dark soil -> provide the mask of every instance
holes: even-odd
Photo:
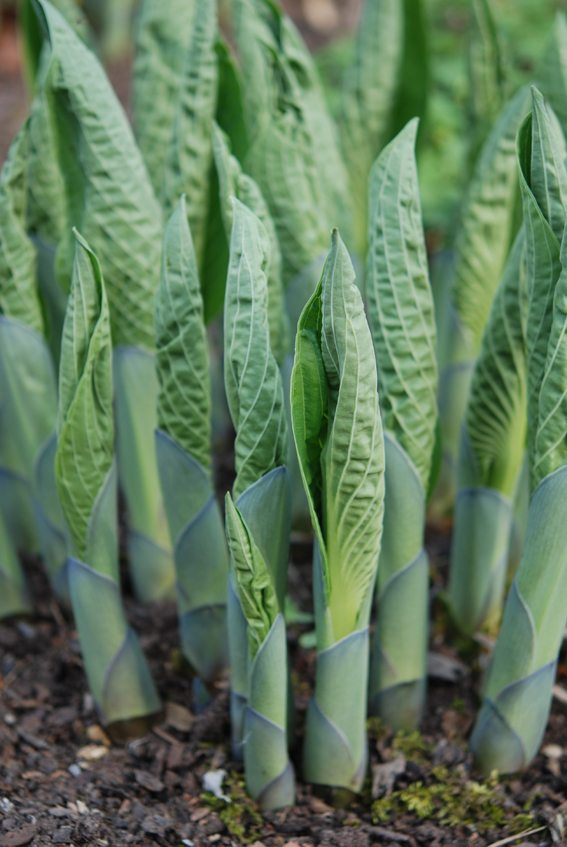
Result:
[[[58,844],[93,845],[233,845],[243,842],[260,842],[268,847],[290,844],[361,847],[373,844],[437,847],[442,844],[483,847],[507,836],[541,827],[540,831],[520,839],[525,843],[563,843],[563,814],[567,808],[567,707],[555,702],[543,747],[549,755],[540,754],[526,774],[499,781],[476,782],[465,745],[474,714],[480,654],[469,663],[473,669],[451,682],[431,677],[427,714],[420,734],[393,737],[374,720],[369,725],[371,769],[362,797],[347,810],[333,810],[299,781],[297,806],[278,813],[260,815],[244,793],[241,766],[231,760],[228,738],[228,680],[217,684],[211,704],[199,715],[191,715],[191,681],[176,671],[178,642],[176,612],[172,603],[142,609],[126,594],[127,613],[141,640],[166,707],[166,720],[141,739],[112,745],[97,722],[83,672],[76,630],[64,620],[52,599],[40,564],[26,561],[38,612],[34,620],[0,624],[0,847]],[[298,639],[310,626],[292,624],[288,631],[300,737],[313,678],[314,650],[300,647]],[[301,610],[310,611],[310,544],[294,543],[289,583],[292,596]],[[431,531],[428,544],[432,565],[432,598],[440,594],[446,570],[448,533]],[[434,598],[433,652],[450,659],[458,656],[444,641],[442,605]],[[233,799],[230,804],[202,790],[203,773],[222,768],[227,772],[222,790]]]

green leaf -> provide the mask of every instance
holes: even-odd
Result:
[[[394,135],[401,130],[412,117],[424,118],[426,114],[429,85],[429,54],[426,12],[422,0],[403,0],[404,33],[403,42],[403,55],[399,75],[397,95],[393,106],[392,121],[390,136]]]
[[[264,227],[268,240],[267,250],[268,262],[266,269],[268,292],[268,316],[271,348],[276,359],[280,364],[290,347],[289,324],[285,308],[282,278],[282,264],[281,253],[275,227],[266,203],[258,186],[252,178],[243,172],[237,159],[231,155],[228,141],[218,126],[213,124],[213,150],[219,181],[221,208],[227,236],[229,240],[232,226],[233,210],[231,196],[235,196],[256,215]]]
[[[336,230],[333,230],[331,246],[320,284],[300,318],[291,393],[293,426],[301,469],[321,550],[326,606],[332,627],[331,644],[367,624],[369,602],[374,584],[381,538],[384,492],[384,447],[378,402],[377,377],[371,337],[350,257]]]
[[[29,122],[26,120],[10,149],[0,175],[0,309],[1,313],[22,323],[41,334],[43,330],[43,319],[36,284],[36,251],[26,233],[25,218],[26,186],[26,171],[29,147]]]
[[[137,147],[127,118],[99,62],[46,0],[34,0],[50,39],[52,54],[45,85],[56,141],[59,162],[65,181],[68,221],[77,227],[99,255],[107,289],[111,312],[113,343],[153,348],[153,314],[155,291],[158,282],[161,232],[161,211],[155,197],[140,153]],[[74,245],[69,227],[58,255],[58,268],[62,288],[69,289]]]
[[[557,10],[555,21],[547,42],[542,53],[542,59],[536,74],[538,85],[558,117],[564,133],[567,133],[567,20],[564,11]]]
[[[181,0],[165,3],[160,0],[142,0],[136,32],[136,55],[133,67],[133,119],[137,140],[147,166],[155,192],[159,196],[163,188],[165,163],[169,143],[173,133],[177,102],[184,65],[189,48],[195,0]]]
[[[244,115],[243,88],[240,72],[234,61],[229,47],[219,34],[215,47],[218,59],[218,68],[219,76],[216,121],[221,128],[228,136],[234,154],[241,163],[244,159],[249,145],[247,128]]]
[[[399,71],[402,59],[404,20],[402,0],[365,0],[358,29],[354,61],[345,74],[341,114],[339,124],[344,155],[349,169],[352,192],[355,203],[357,248],[362,256],[366,251],[367,217],[366,199],[368,176],[373,162],[383,146],[391,121],[391,113],[397,89]]]
[[[59,388],[58,446],[56,457],[56,471],[57,487],[65,519],[76,556],[85,560],[89,521],[94,504],[112,465],[114,442],[114,429],[112,409],[112,372],[110,331],[108,305],[100,267],[97,259],[84,239],[75,230],[76,252],[71,288],[63,331]]]
[[[176,207],[182,194],[186,194],[188,219],[200,268],[204,255],[209,203],[209,183],[212,164],[211,131],[211,121],[215,118],[218,86],[218,62],[215,46],[217,38],[217,0],[195,0],[189,47],[186,56],[179,92],[173,131],[166,157],[163,199],[165,212],[169,216]],[[207,280],[203,280],[205,301]]]
[[[275,592],[271,582],[265,562],[230,494],[226,494],[226,522],[227,538],[237,579],[238,594],[248,625],[248,636],[251,658],[253,659],[267,636],[278,614],[279,609]]]
[[[567,242],[564,235],[561,250],[561,258],[562,270],[554,291],[551,329],[549,337],[546,362],[539,392],[538,422],[535,437],[535,453],[532,457],[532,470],[533,486],[537,485],[550,473],[567,464]]]
[[[484,145],[476,165],[464,205],[460,229],[455,248],[454,302],[458,318],[466,330],[468,343],[474,356],[478,352],[484,327],[489,314],[493,296],[504,269],[508,254],[515,235],[515,212],[518,176],[515,143],[519,127],[529,108],[529,90],[523,87],[507,105]]]
[[[185,197],[183,196],[165,228],[162,258],[162,274],[156,297],[155,317],[158,379],[160,384],[158,400],[158,427],[167,433],[188,453],[206,468],[210,468],[211,412],[211,398],[207,339],[203,316],[203,307],[195,253],[188,223]]]
[[[526,376],[526,362],[521,314],[520,278],[525,259],[525,238],[523,228],[517,237],[494,299],[473,374],[465,420],[466,435],[479,473],[476,485],[495,489],[512,497],[525,450],[527,393]]]
[[[233,488],[235,498],[257,480],[274,468],[285,464],[287,453],[287,434],[281,373],[271,351],[267,310],[267,291],[266,270],[268,242],[264,228],[256,216],[239,201],[235,199],[224,317],[225,371],[225,385],[230,412],[236,432],[235,452],[236,478]]]
[[[505,101],[506,91],[506,65],[501,36],[490,0],[472,0],[472,20],[468,48],[469,70],[471,85],[470,121],[473,133],[472,142],[472,161],[475,157],[485,138],[496,121]]]
[[[565,163],[567,153],[564,136],[553,115],[547,108],[542,95],[536,88],[532,86],[532,143],[529,182],[536,201],[558,242],[562,240],[567,208],[567,174]]]
[[[437,417],[436,391],[437,387],[436,336],[433,300],[429,278],[415,155],[415,144],[418,122],[415,118],[380,154],[371,172],[369,184],[369,246],[367,283],[369,316],[376,354],[384,430],[392,433],[411,459],[418,471],[425,493],[428,487],[434,446]]]

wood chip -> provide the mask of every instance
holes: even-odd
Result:
[[[95,761],[104,757],[108,752],[108,748],[101,745],[86,745],[78,750],[76,758],[85,760],[86,761]]]
[[[32,841],[37,831],[37,826],[30,824],[25,826],[20,830],[4,833],[0,835],[0,847],[24,847]]]
[[[149,791],[153,793],[159,793],[165,789],[164,783],[158,778],[149,772],[140,770],[135,770],[134,773],[136,782]]]
[[[408,843],[412,841],[412,837],[401,833],[394,832],[378,826],[374,826],[368,829],[369,833],[377,839],[381,839],[387,841],[401,843]]]
[[[552,689],[553,696],[563,704],[567,704],[567,690],[561,686],[557,684],[555,684]]]
[[[197,810],[191,814],[190,819],[193,823],[197,822],[202,820],[209,815],[211,810],[205,807]]]
[[[168,701],[165,708],[166,724],[180,731],[187,732],[190,730],[194,720],[194,717],[190,710],[183,706],[174,702]]]
[[[393,760],[384,764],[372,765],[372,798],[376,799],[383,796],[389,796],[393,789],[396,778],[405,772],[406,766],[405,755],[401,754]]]
[[[33,747],[34,749],[41,750],[51,751],[52,749],[51,745],[39,738],[21,729],[17,729],[18,736],[26,743]]]
[[[555,759],[561,758],[564,754],[564,749],[560,745],[552,743],[547,745],[543,747],[541,752],[548,758]]]

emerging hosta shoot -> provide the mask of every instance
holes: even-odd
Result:
[[[454,623],[462,633],[469,636],[481,628],[495,629],[501,617],[514,515],[514,498],[517,486],[521,485],[526,439],[526,367],[522,321],[525,274],[525,238],[523,227],[517,238],[495,296],[473,373],[461,439],[457,472],[458,491],[455,510],[449,583],[449,602]]]
[[[112,353],[108,304],[99,263],[83,238],[76,233],[77,246],[70,293],[64,327],[59,382],[58,442],[55,463],[57,488],[66,524],[68,545],[67,575],[72,606],[88,681],[102,722],[112,724],[148,718],[160,711],[160,701],[136,635],[126,621],[120,592],[118,558],[117,479],[114,457],[114,426],[112,404]]]
[[[452,509],[456,484],[456,467],[462,421],[466,406],[471,376],[494,295],[502,274],[516,234],[518,194],[518,182],[515,146],[516,135],[529,107],[529,91],[523,87],[510,101],[484,144],[478,159],[463,207],[460,228],[455,247],[455,266],[451,301],[441,319],[442,325],[439,355],[440,364],[439,405],[443,439],[443,466],[431,511],[442,513]]]
[[[68,225],[58,251],[57,264],[59,282],[68,291],[74,245],[68,240],[72,225],[77,225],[100,258],[108,293],[113,342],[115,346],[117,453],[119,475],[127,506],[129,560],[135,591],[142,602],[163,598],[173,592],[174,570],[165,516],[159,488],[154,444],[156,383],[153,356],[153,309],[159,274],[161,235],[161,212],[125,114],[98,60],[47,0],[37,0],[41,19],[51,43],[51,58],[45,82],[59,162],[65,183]]]
[[[368,689],[369,622],[379,556],[384,504],[384,446],[378,399],[377,378],[372,339],[349,255],[336,229],[320,282],[300,317],[296,341],[296,356],[291,385],[293,430],[316,535],[313,571],[313,583],[317,644],[316,689],[309,706],[304,739],[304,776],[308,782],[358,793],[365,777],[367,762],[365,726]]]
[[[183,654],[204,682],[211,682],[224,670],[228,662],[226,623],[226,602],[228,571],[228,555],[222,518],[211,478],[210,435],[211,404],[207,342],[196,258],[188,222],[185,201],[183,196],[164,231],[161,280],[157,292],[155,317],[158,379],[159,383],[156,446],[161,483],[174,550],[177,582],[177,595]]]
[[[50,354],[43,335],[44,326],[42,310],[36,285],[36,250],[26,234],[25,209],[27,184],[26,176],[29,148],[29,122],[25,122],[11,148],[0,176],[0,489],[0,503],[11,538],[3,540],[6,548],[13,543],[18,550],[37,553],[38,545],[32,501],[32,482],[33,464],[39,447],[54,426],[57,406],[55,376]],[[6,560],[12,562],[11,569],[18,584],[23,585],[23,577],[15,575],[19,568],[13,555]],[[22,599],[24,606],[28,607],[28,601]]]
[[[367,283],[370,323],[373,335],[385,440],[385,503],[384,526],[377,583],[378,607],[370,679],[370,711],[395,729],[412,730],[420,721],[424,705],[427,673],[428,609],[428,558],[423,545],[426,499],[429,491],[437,427],[435,331],[433,300],[429,280],[414,148],[418,123],[416,118],[382,151],[371,172],[369,186],[369,245]]]
[[[260,803],[272,806],[289,804],[293,796],[293,777],[282,757],[286,744],[284,731],[288,723],[286,694],[288,682],[283,614],[287,575],[291,512],[291,488],[285,463],[287,456],[287,432],[281,374],[270,347],[266,269],[269,245],[265,230],[256,215],[235,198],[224,315],[225,383],[230,412],[236,430],[235,457],[236,476],[232,494],[235,502],[227,507],[227,533],[232,557],[228,601],[229,647],[232,672],[231,711],[233,755],[241,757],[243,740],[247,783]],[[244,598],[264,584],[266,593],[252,607]],[[258,615],[267,627],[254,646],[252,636],[258,629]],[[271,650],[284,658],[277,666],[272,667]],[[282,700],[276,716],[271,705],[273,697]]]
[[[567,355],[567,244],[564,233],[567,216],[567,178],[564,141],[539,92],[533,89],[533,114],[523,124],[518,141],[526,239],[528,305],[526,330],[527,348],[528,438],[532,495],[523,555],[505,606],[502,626],[490,666],[482,705],[471,741],[476,764],[481,771],[513,772],[527,767],[537,752],[547,723],[558,656],[567,617],[567,557],[565,541],[567,514],[567,412],[565,382]]]

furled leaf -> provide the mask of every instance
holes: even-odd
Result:
[[[299,323],[295,365],[292,380],[292,420],[301,468],[321,551],[327,607],[332,625],[332,643],[366,625],[368,598],[374,586],[381,537],[384,493],[384,447],[378,402],[377,377],[370,332],[349,255],[335,229],[320,285],[305,308]]]
[[[110,305],[113,340],[115,344],[131,344],[153,349],[153,312],[156,286],[158,282],[161,232],[161,212],[126,116],[98,60],[79,39],[47,0],[34,0],[49,36],[52,52],[45,88],[51,110],[59,161],[65,180],[69,221],[76,225],[100,257]],[[74,246],[70,238],[62,242],[57,260],[62,287],[68,290]]]
[[[189,48],[186,55],[179,92],[173,132],[166,157],[163,196],[165,212],[169,216],[177,205],[182,194],[186,193],[188,218],[199,266],[203,262],[208,214],[210,173],[212,165],[211,132],[211,121],[215,118],[218,83],[218,62],[215,47],[217,35],[217,0],[195,0]]]
[[[567,241],[564,234],[561,249],[561,258],[562,270],[556,286],[553,301],[552,321],[545,368],[539,392],[538,426],[535,436],[535,454],[532,458],[532,485],[537,485],[549,474],[567,463]]]
[[[44,34],[33,8],[33,0],[23,0],[19,5],[19,21],[22,34],[22,43],[25,62],[31,90],[41,81],[41,75],[42,55],[45,43]],[[93,48],[95,43],[93,34],[81,4],[75,0],[50,0],[55,9],[59,11],[65,20],[86,45]]]
[[[265,562],[241,514],[228,492],[226,498],[226,525],[229,547],[236,574],[239,599],[248,624],[247,630],[251,656],[253,658],[264,641],[278,614],[278,603]]]
[[[454,297],[458,317],[467,330],[474,354],[478,351],[484,326],[488,317],[493,296],[503,271],[511,243],[515,235],[514,226],[517,189],[517,168],[515,142],[520,125],[529,108],[529,90],[523,87],[509,103],[484,145],[475,169],[463,208],[461,226],[456,245]]]
[[[548,100],[560,122],[564,133],[567,133],[567,20],[564,11],[558,10],[552,30],[542,53],[542,59],[536,75],[540,85],[541,90]]]
[[[59,387],[58,445],[56,457],[56,471],[57,487],[65,519],[76,555],[84,560],[87,542],[87,530],[93,507],[113,462],[114,430],[112,408],[112,372],[110,330],[108,306],[100,266],[96,257],[84,239],[75,230],[76,252],[71,288],[63,331]]]
[[[527,393],[525,348],[521,314],[521,300],[520,279],[525,259],[525,238],[523,228],[517,237],[494,299],[473,374],[465,421],[466,434],[479,474],[478,485],[500,491],[508,496],[512,496],[525,450]]]
[[[26,186],[26,172],[29,148],[29,120],[22,127],[11,147],[0,175],[0,309],[1,313],[22,323],[42,334],[43,329],[43,320],[36,285],[36,251],[26,233],[25,218]]]
[[[155,317],[158,379],[160,384],[158,400],[158,427],[166,432],[190,455],[206,468],[210,467],[210,385],[207,340],[203,317],[203,307],[194,248],[188,223],[184,195],[165,228],[162,258],[162,274],[156,297]]]
[[[224,316],[225,372],[225,384],[230,413],[236,430],[235,461],[237,476],[232,490],[235,498],[252,484],[274,468],[285,464],[287,453],[287,434],[281,374],[270,347],[267,307],[268,292],[265,271],[267,259],[268,242],[265,230],[256,215],[235,198]]]
[[[231,196],[235,196],[257,216],[265,229],[269,244],[267,249],[268,257],[266,272],[268,291],[268,316],[271,348],[276,359],[280,364],[289,349],[289,328],[284,299],[282,279],[282,264],[280,248],[274,225],[266,203],[255,181],[248,175],[243,172],[237,159],[231,155],[227,140],[218,126],[213,124],[213,150],[219,181],[221,207],[227,238],[230,239],[233,211]]]
[[[357,246],[362,255],[365,251],[367,223],[367,204],[363,201],[366,195],[368,176],[372,163],[384,144],[391,121],[391,113],[397,89],[399,68],[402,61],[404,21],[402,0],[365,0],[358,29],[354,61],[345,76],[340,125],[343,152],[349,168],[352,190],[355,203]]]
[[[567,172],[564,164],[567,154],[565,141],[560,128],[555,122],[545,103],[542,94],[532,86],[532,101],[533,105],[531,130],[532,136],[531,162],[529,176],[530,187],[541,211],[559,243],[562,239],[567,209]]]
[[[469,72],[471,83],[471,125],[473,133],[472,144],[472,161],[475,157],[485,138],[497,119],[505,100],[506,90],[506,68],[501,36],[490,0],[472,0],[472,21],[468,46]]]
[[[156,195],[160,195],[163,187],[165,162],[169,143],[173,132],[178,95],[185,61],[189,48],[191,29],[195,0],[179,0],[165,3],[161,0],[143,0],[140,9],[136,34],[136,55],[133,67],[133,119],[137,139],[149,172]]]
[[[369,186],[369,246],[367,284],[370,324],[372,329],[376,355],[384,429],[392,433],[411,459],[418,471],[425,493],[428,488],[435,437],[437,417],[436,390],[437,386],[436,337],[433,300],[429,278],[415,155],[415,144],[418,120],[414,119],[381,153],[371,172]]]

